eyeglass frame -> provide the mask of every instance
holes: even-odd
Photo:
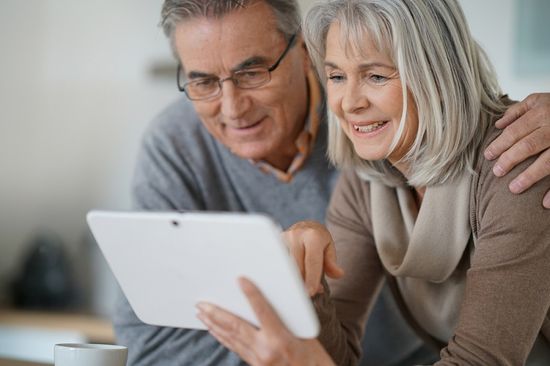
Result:
[[[252,87],[241,87],[235,80],[235,73],[245,71],[248,69],[239,70],[231,74],[231,76],[221,79],[217,77],[218,88],[217,92],[211,95],[204,97],[198,98],[191,98],[187,92],[188,91],[184,88],[189,84],[197,80],[186,81],[182,86],[180,83],[180,77],[182,70],[181,63],[178,63],[176,79],[178,89],[180,92],[184,92],[188,99],[197,101],[198,100],[204,100],[213,99],[220,96],[222,91],[223,81],[231,80],[237,88],[244,89],[253,89],[258,88],[270,82],[271,80],[271,74],[280,64],[295,43],[297,37],[297,33],[294,33],[289,40],[287,46],[279,57],[272,66],[266,68],[268,73],[268,77],[266,81]],[[249,69],[258,68],[265,68],[263,67],[252,67]]]

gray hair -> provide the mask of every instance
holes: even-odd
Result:
[[[277,29],[284,36],[287,41],[300,29],[301,19],[299,6],[296,0],[165,0],[162,7],[161,14],[161,25],[166,36],[169,38],[172,49],[177,59],[174,43],[174,30],[179,23],[189,19],[193,19],[199,17],[208,17],[217,18],[229,13],[245,7],[257,1],[263,1],[270,6],[274,13],[277,24]]]
[[[304,25],[304,33],[310,54],[320,76],[325,82],[324,65],[327,35],[330,25],[336,22],[340,25],[341,36],[347,45],[362,51],[365,38],[370,36],[379,51],[386,53],[397,67],[401,79],[404,105],[400,126],[389,150],[395,149],[403,134],[406,119],[407,91],[411,93],[417,108],[419,122],[417,134],[411,148],[402,160],[411,166],[408,183],[414,186],[439,184],[454,178],[466,170],[473,172],[473,165],[492,119],[505,110],[495,73],[486,55],[472,37],[460,6],[456,0],[330,0],[313,7],[307,14]],[[360,175],[379,179],[393,186],[404,179],[387,160],[377,161],[366,161],[357,156],[350,141],[342,131],[336,117],[330,112],[329,119],[329,157],[337,166],[354,168]]]

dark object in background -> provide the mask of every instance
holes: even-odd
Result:
[[[53,233],[47,232],[42,232],[30,243],[28,252],[24,258],[20,273],[12,285],[13,302],[16,307],[28,309],[53,310],[65,310],[76,305],[77,296],[76,289],[67,257],[61,239]]]

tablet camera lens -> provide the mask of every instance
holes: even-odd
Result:
[[[178,227],[179,226],[179,222],[175,220],[174,221],[173,219],[172,224],[174,227]]]

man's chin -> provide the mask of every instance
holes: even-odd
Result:
[[[269,150],[265,148],[265,144],[250,144],[239,144],[232,147],[230,149],[233,154],[243,159],[257,161],[265,160],[268,155],[269,157]],[[257,146],[262,145],[264,146]]]

